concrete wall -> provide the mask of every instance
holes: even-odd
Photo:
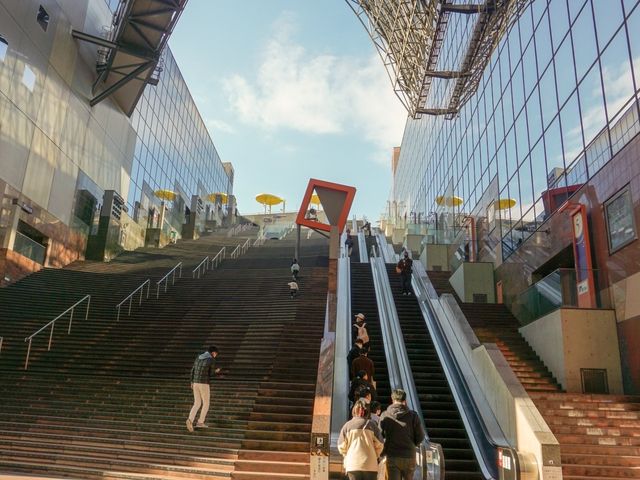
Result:
[[[609,393],[614,394],[623,394],[622,375],[615,314],[612,310],[565,309],[557,310],[544,317],[521,328],[520,331],[564,389],[569,392],[582,392],[581,368],[606,369]]]
[[[493,270],[493,264],[489,263],[474,263],[466,262],[461,264],[451,277],[450,282],[458,295],[464,302],[473,302],[473,298],[474,294],[485,294],[487,299],[487,303],[495,303],[495,292]]]

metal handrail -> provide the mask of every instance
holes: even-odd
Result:
[[[226,258],[226,247],[222,247],[220,251],[215,255],[211,261],[210,265],[211,265],[210,269],[216,268],[221,262],[222,260]],[[219,257],[222,255],[221,259]]]
[[[165,285],[164,292],[166,293],[168,285],[168,277],[173,273],[172,284],[173,286],[175,283],[175,272],[179,267],[179,278],[183,277],[182,276],[182,262],[179,262],[176,266],[171,269],[168,273],[157,282],[157,293],[156,297],[158,300],[159,296],[160,286],[163,281],[165,281]]]
[[[4,337],[0,336],[0,352],[1,354],[3,343],[3,338]]]
[[[266,240],[266,237],[262,236],[260,236],[254,241],[253,246],[254,247],[263,245]]]
[[[201,273],[201,267],[206,264],[205,272],[209,267],[209,256],[206,256],[198,265],[197,267],[193,269],[192,274],[192,278],[196,278],[196,271],[197,273],[197,277],[199,280]]]
[[[234,258],[233,259],[237,258],[238,254],[237,253],[241,246],[241,244],[238,244],[235,249],[234,249],[230,255],[230,258]]]
[[[129,299],[129,304],[128,315],[131,315],[132,299],[133,297],[139,290],[140,292],[139,306],[140,304],[141,306],[144,292],[144,286],[147,285],[147,293],[146,297],[148,300],[149,296],[150,284],[150,280],[148,279],[139,286],[124,299],[120,303],[116,305],[117,311],[117,321],[119,321],[120,313],[121,306]]]
[[[85,316],[85,321],[87,320],[90,306],[91,295],[86,295],[51,321],[31,335],[25,338],[25,342],[29,341],[27,354],[26,356],[24,369],[26,370],[28,367],[29,360],[32,343],[33,338],[45,329],[51,325],[51,329],[47,351],[50,351],[52,342],[52,338],[54,330],[55,322],[67,313],[71,312],[69,320],[68,333],[70,335],[73,318],[74,308],[87,299],[87,304]]]
[[[244,254],[246,253],[251,246],[250,241],[250,239],[247,239],[241,248],[241,253]]]

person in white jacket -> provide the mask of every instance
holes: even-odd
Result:
[[[344,458],[343,464],[349,480],[376,480],[378,473],[378,460],[383,448],[383,439],[379,428],[375,421],[369,419],[369,406],[362,398],[355,402],[352,412],[354,417],[341,428],[338,440],[338,449]]]

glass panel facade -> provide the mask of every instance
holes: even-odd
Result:
[[[452,121],[432,115],[408,120],[395,179],[393,205],[407,205],[422,218],[428,218],[429,213],[444,210],[435,200],[440,195],[462,197],[463,203],[455,213],[486,212],[490,202],[505,198],[515,199],[515,206],[499,211],[504,259],[551,213],[546,211],[542,197],[546,190],[584,184],[639,130],[637,94],[640,75],[640,8],[637,1],[615,0],[539,0],[532,3],[500,43],[486,69],[478,91]],[[459,70],[458,53],[469,28],[469,19],[452,16],[454,28],[448,29],[442,52],[449,52],[438,68]],[[429,102],[434,105],[445,104],[449,87],[442,85],[430,92]],[[498,186],[498,198],[486,199],[485,190],[496,179]]]

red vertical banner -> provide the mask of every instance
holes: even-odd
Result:
[[[571,211],[574,253],[576,276],[576,285],[578,301],[578,307],[583,308],[596,308],[595,285],[592,266],[589,231],[585,206],[582,204],[577,204]]]

